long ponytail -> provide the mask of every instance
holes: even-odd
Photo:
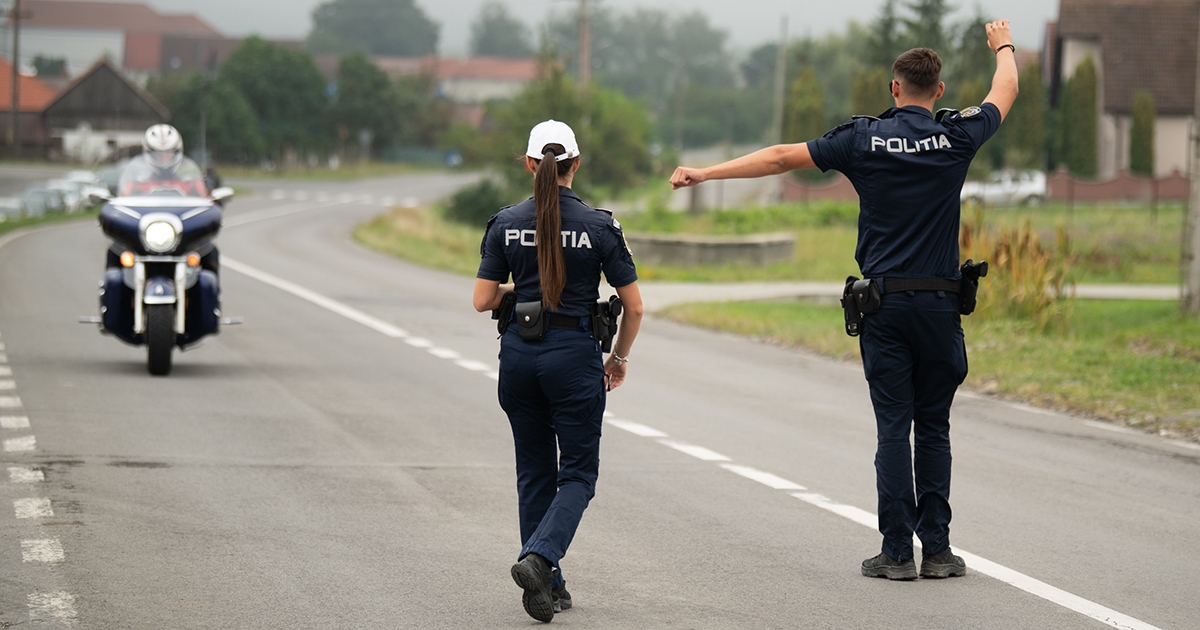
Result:
[[[565,148],[557,144],[548,144],[543,149],[543,157],[538,164],[535,174],[534,197],[536,208],[536,244],[539,276],[543,308],[557,309],[560,305],[561,296],[566,282],[565,262],[561,242],[562,221],[558,187],[559,178],[569,174],[576,158],[556,162],[556,155],[565,153]]]

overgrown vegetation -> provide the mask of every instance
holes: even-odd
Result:
[[[480,258],[480,245],[483,234],[483,223],[476,227],[446,220],[441,210],[424,208],[395,208],[356,228],[353,235],[358,241],[372,248],[425,266],[471,276],[477,272]]]
[[[1176,304],[1169,302],[1109,301],[1084,300],[1077,303],[1053,332],[1044,331],[1030,320],[1008,317],[981,319],[972,316],[963,318],[970,364],[966,385],[972,389],[1062,410],[1085,414],[1170,436],[1200,438],[1200,326],[1198,319],[1181,317]],[[681,305],[667,309],[662,315],[680,322],[751,336],[775,343],[809,349],[828,356],[858,360],[858,341],[844,335],[841,307],[810,302],[747,302],[737,303]]]

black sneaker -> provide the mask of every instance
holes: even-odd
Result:
[[[863,561],[861,569],[863,576],[885,578],[892,580],[916,580],[918,576],[914,560],[910,559],[902,562],[893,559],[883,552],[874,557]]]
[[[560,613],[572,607],[572,601],[570,593],[566,589],[564,580],[564,584],[551,590],[551,594],[553,605],[554,613]]]
[[[964,576],[966,572],[965,562],[962,558],[952,553],[948,546],[945,550],[933,555],[923,555],[920,571],[920,577],[936,579]]]
[[[549,623],[553,619],[555,611],[551,592],[552,570],[550,563],[539,555],[530,553],[512,566],[510,572],[514,582],[524,590],[522,600],[525,611],[536,620]]]

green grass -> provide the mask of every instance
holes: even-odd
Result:
[[[52,212],[36,218],[25,218],[0,222],[0,235],[23,228],[68,221],[76,221],[90,218],[94,219],[98,214],[98,209],[90,209],[70,214],[66,214],[58,212]]]
[[[354,239],[367,246],[385,253],[429,267],[466,275],[475,276],[480,260],[480,245],[484,231],[482,227],[467,226],[442,219],[441,209],[407,208],[395,208],[355,228]]]
[[[415,173],[446,170],[442,167],[393,163],[370,162],[363,164],[358,162],[344,165],[335,171],[323,166],[315,168],[297,167],[286,169],[278,169],[270,171],[255,166],[219,165],[219,172],[223,179],[241,179],[275,181],[353,181],[373,178],[404,175]]]
[[[1182,317],[1175,302],[1078,301],[1061,328],[1070,332],[1039,332],[1028,322],[1011,319],[975,320],[964,318],[970,365],[967,387],[1039,405],[1080,413],[1168,435],[1200,439],[1200,319]],[[666,310],[663,315],[676,321],[751,336],[775,343],[806,348],[828,356],[858,360],[857,340],[846,336],[839,306],[794,301],[680,305]]]

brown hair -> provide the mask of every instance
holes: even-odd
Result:
[[[908,85],[912,96],[931,97],[936,94],[940,81],[940,72],[942,68],[942,61],[936,52],[928,48],[915,48],[901,54],[893,64],[892,71],[895,78],[903,84]]]
[[[536,211],[536,243],[540,286],[543,308],[558,308],[566,280],[565,262],[561,242],[562,221],[559,198],[558,180],[570,173],[576,158],[556,161],[556,156],[567,152],[560,144],[548,144],[542,149],[543,155],[535,171],[534,196]]]

